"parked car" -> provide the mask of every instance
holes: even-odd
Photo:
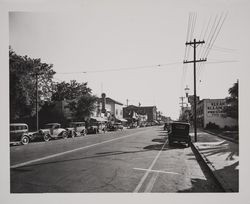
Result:
[[[85,122],[70,122],[69,125],[68,129],[67,127],[66,129],[69,137],[73,137],[72,138],[76,136],[85,136],[87,134],[87,130],[85,126]]]
[[[176,121],[177,122],[172,122],[170,125],[170,131],[168,133],[168,138],[170,147],[174,142],[182,143],[186,143],[188,147],[191,145],[191,138],[189,134],[190,125],[189,123]]]
[[[25,145],[29,143],[31,139],[31,137],[28,131],[28,125],[24,123],[11,123],[10,126],[10,144],[19,143]]]
[[[124,126],[123,127],[122,123],[109,123],[107,127],[107,130],[110,131],[123,130]]]
[[[117,130],[123,130],[124,126],[123,127],[122,123],[115,123],[114,125]]]
[[[90,134],[97,134],[99,131],[98,122],[90,122],[87,127],[87,133]]]
[[[45,141],[49,141],[51,139],[55,139],[62,138],[66,139],[68,137],[68,133],[66,129],[62,128],[61,129],[61,124],[57,123],[50,123],[46,124],[44,129],[40,129],[39,132],[39,134],[43,136]]]

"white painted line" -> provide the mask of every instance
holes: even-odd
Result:
[[[146,192],[150,193],[152,190],[157,178],[159,174],[159,172],[158,172],[154,174],[153,175],[150,180],[144,192]]]
[[[36,159],[21,163],[10,166],[11,169],[20,167],[31,164],[32,163],[38,162],[44,160],[56,157],[67,154],[81,150],[97,146],[107,143],[109,143],[118,140],[133,136],[140,133],[146,132],[148,130],[143,130],[145,131],[142,131],[130,134],[122,137],[116,138],[109,140],[101,142],[86,146],[82,147],[67,151],[51,155],[43,157]]]
[[[167,143],[168,140],[167,139],[159,152],[155,158],[150,166],[147,170],[143,177],[142,178],[133,192],[135,193],[139,192],[140,189],[143,183],[146,179],[148,175],[152,169],[154,165],[159,157],[163,149]]]
[[[140,168],[133,168],[136,170],[148,171],[153,172],[164,173],[169,174],[173,174],[180,175],[180,174],[175,172],[171,172],[160,170],[151,170]]]

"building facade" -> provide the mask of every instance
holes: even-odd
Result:
[[[206,128],[206,127],[209,123],[213,123],[217,125],[221,128],[223,128],[226,126],[230,127],[239,125],[237,120],[230,117],[226,117],[225,112],[224,114],[223,110],[226,105],[226,100],[224,99],[202,99],[197,105],[197,123],[198,127]]]
[[[128,119],[135,116],[139,117],[140,114],[142,117],[147,119],[147,122],[153,122],[157,120],[157,111],[156,106],[138,106],[130,105],[128,106],[123,108],[123,118]]]
[[[104,93],[103,92],[101,98],[99,98],[96,104],[96,109],[97,110],[93,111],[92,116],[106,118],[104,119],[115,121],[115,120],[119,120],[124,121],[123,116],[123,104],[115,100],[110,98],[111,97],[106,97],[106,94]]]
[[[98,99],[95,105],[96,109],[92,112],[91,117],[97,118],[95,119],[101,118],[106,120],[111,119],[116,120],[114,119],[123,120],[124,122],[123,115],[123,104],[108,97],[103,93],[101,98],[98,98]],[[68,120],[70,121],[73,120],[73,116],[71,111],[69,107],[69,100],[63,100],[61,101],[57,101],[53,109],[53,112],[55,112],[63,116]],[[87,116],[86,119],[88,119]]]

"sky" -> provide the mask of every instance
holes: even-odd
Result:
[[[162,0],[155,1],[151,0],[144,1],[140,0],[117,1],[113,0],[71,1],[61,1],[62,10],[55,6],[60,3],[56,1],[37,1],[37,6],[47,3],[45,7],[38,9],[33,5],[24,10],[9,12],[9,44],[18,55],[27,55],[32,58],[41,58],[43,62],[54,64],[53,68],[57,73],[54,77],[55,82],[67,81],[75,79],[79,82],[87,82],[93,93],[99,97],[103,91],[109,97],[126,105],[127,98],[129,104],[147,106],[156,105],[158,110],[174,119],[178,118],[180,111],[180,97],[184,95],[184,89],[187,85],[190,89],[189,94],[193,95],[193,64],[183,65],[187,36],[190,12],[194,12],[197,16],[192,39],[189,35],[190,40],[205,40],[205,45],[214,21],[221,15],[226,16],[225,21],[207,58],[207,62],[202,68],[197,70],[197,94],[201,99],[208,98],[224,98],[228,96],[228,90],[236,81],[241,79],[242,71],[247,68],[245,62],[248,56],[246,43],[249,33],[248,23],[250,3],[245,0],[223,0],[201,1],[193,0],[189,1],[179,0],[174,1]],[[193,48],[190,46],[190,52],[188,60],[193,60]],[[198,45],[197,50],[198,56],[202,45]],[[28,6],[31,1],[25,1]]]

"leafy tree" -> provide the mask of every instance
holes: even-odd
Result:
[[[227,117],[231,117],[237,119],[238,119],[238,98],[239,100],[238,95],[238,80],[231,88],[230,87],[228,91],[230,95],[230,96],[226,98],[226,102],[227,106],[224,109],[224,111]]]
[[[52,100],[55,101],[60,101],[65,99],[68,100],[73,100],[79,97],[87,94],[91,94],[91,90],[88,86],[87,88],[87,83],[79,83],[75,80],[72,80],[68,83],[64,81],[60,83],[55,84],[54,91],[53,90]]]
[[[96,106],[96,103],[98,99],[98,97],[89,94],[85,94],[79,97],[75,100],[74,100],[69,103],[69,107],[72,112],[73,116],[76,120],[80,120],[81,121],[86,120],[86,118],[90,117],[91,113],[95,110]]]
[[[36,100],[36,72],[38,75],[38,90],[39,98],[49,98],[52,90],[52,79],[55,72],[52,68],[53,66],[52,64],[42,63],[40,59],[32,59],[27,56],[23,56],[17,55],[10,47],[9,52],[9,75],[10,105],[10,120],[12,121],[16,120],[20,118],[26,118],[30,117],[35,114]]]
[[[187,121],[190,122],[191,121],[193,117],[192,116],[192,111],[188,109],[184,110],[186,111],[183,111],[179,118],[179,120],[183,121]]]

